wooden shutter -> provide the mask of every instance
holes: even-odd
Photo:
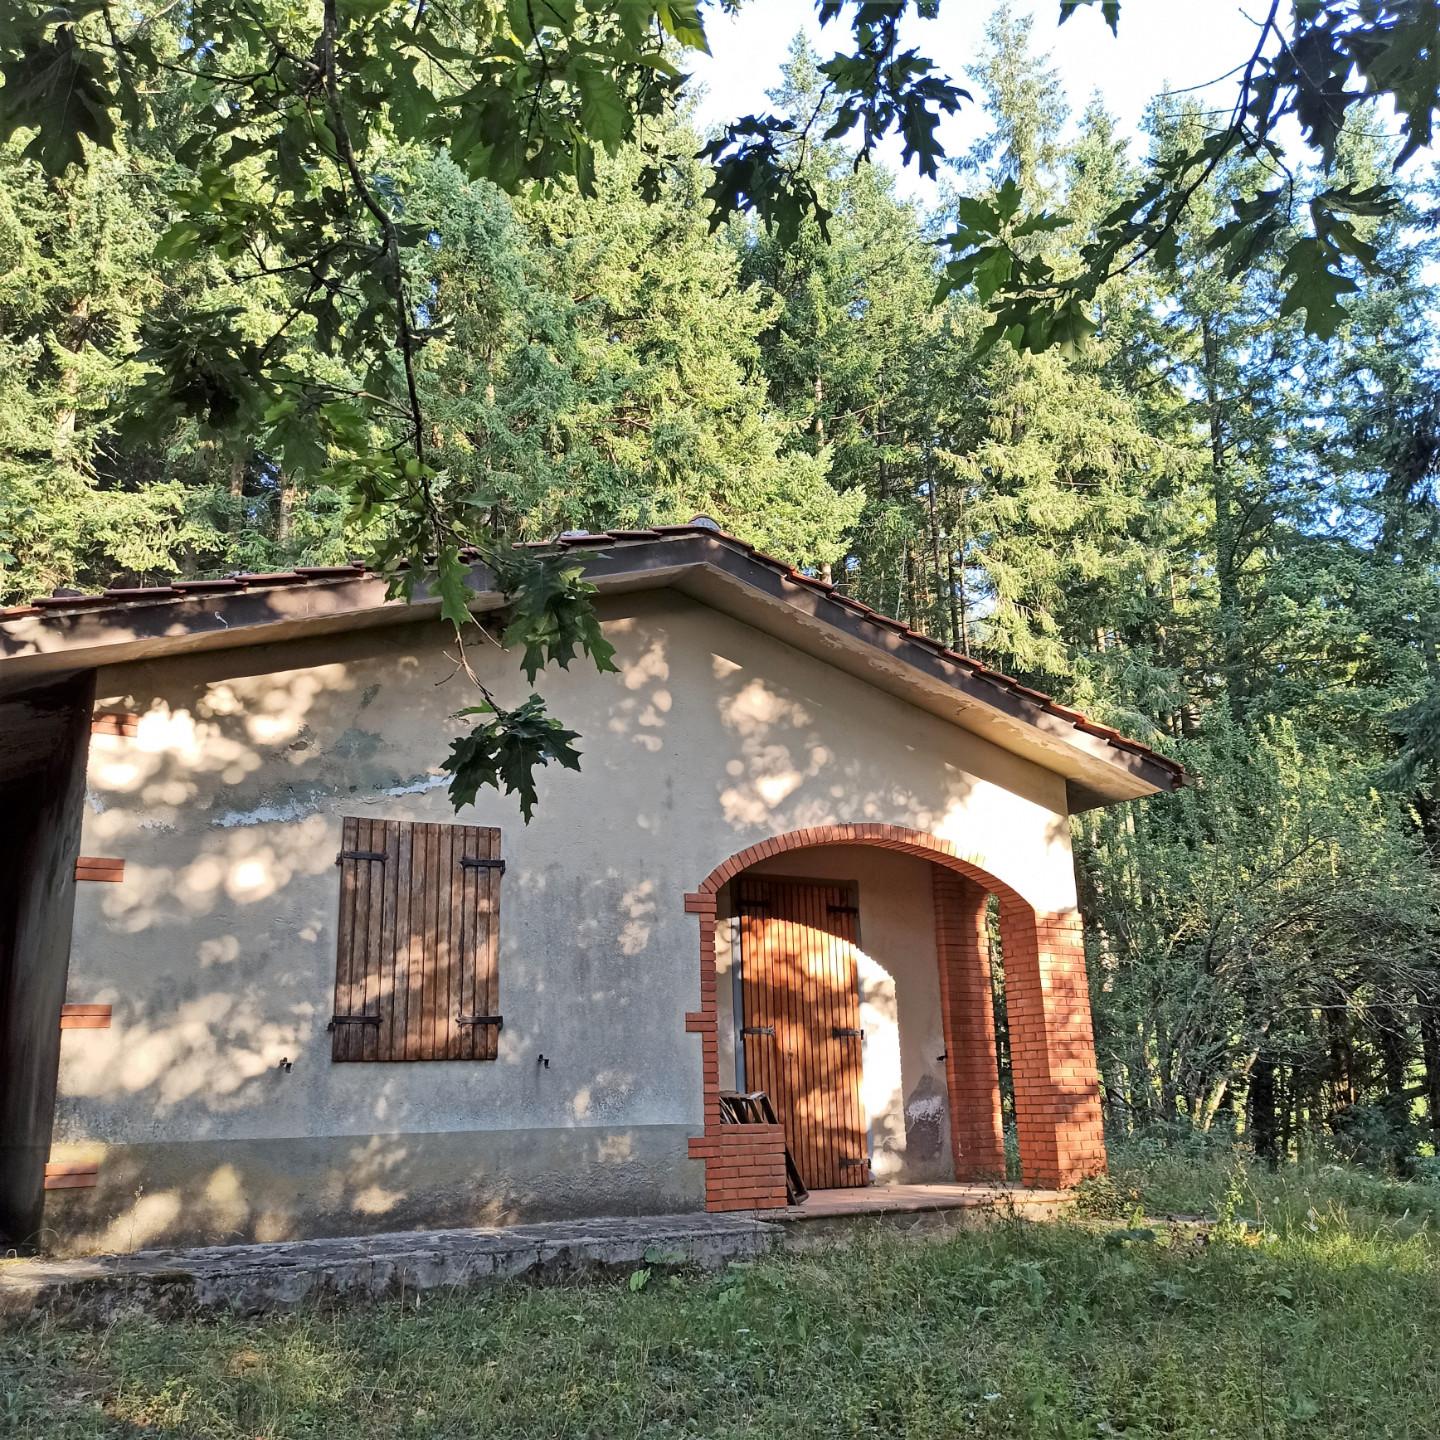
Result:
[[[334,1061],[495,1060],[498,1048],[499,1006],[497,955],[501,875],[500,830],[486,827],[348,818],[343,819],[332,1055]]]

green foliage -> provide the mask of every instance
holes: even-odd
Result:
[[[583,579],[583,567],[560,554],[520,562],[513,550],[502,550],[491,558],[501,588],[510,599],[511,607],[503,643],[524,647],[522,668],[532,684],[540,669],[552,663],[566,669],[579,646],[601,672],[616,670],[612,659],[614,648],[604,637],[587,597],[596,593],[594,586]]]
[[[518,796],[523,819],[529,824],[537,799],[535,772],[552,762],[571,770],[580,770],[580,755],[571,742],[579,738],[576,732],[567,730],[545,712],[542,698],[534,694],[514,710],[504,710],[490,702],[458,712],[458,716],[489,715],[489,721],[477,722],[469,735],[453,740],[450,754],[440,765],[451,774],[450,795],[457,809],[474,802],[480,787],[499,788]]]
[[[101,0],[56,8],[27,0],[0,27],[0,141],[27,136],[21,153],[58,185],[134,145],[153,161],[154,264],[191,282],[136,294],[141,343],[111,349],[133,367],[105,406],[134,484],[181,433],[228,454],[227,504],[243,497],[254,456],[272,485],[281,549],[292,544],[298,485],[335,497],[326,543],[362,540],[398,595],[412,595],[429,554],[446,615],[458,624],[466,611],[461,550],[510,538],[519,493],[556,495],[551,476],[579,477],[565,508],[620,511],[630,457],[576,455],[564,436],[565,398],[538,385],[548,364],[562,378],[587,351],[566,306],[550,307],[550,333],[578,337],[573,358],[529,338],[532,364],[505,398],[541,422],[517,444],[499,438],[510,417],[491,378],[468,403],[447,406],[446,333],[476,308],[437,289],[437,272],[455,272],[446,237],[418,203],[442,151],[466,183],[488,182],[504,193],[595,196],[606,167],[629,152],[634,194],[656,202],[675,157],[670,121],[683,78],[678,58],[706,46],[701,0],[489,0],[459,8],[401,0],[297,7],[237,0],[119,9]],[[1392,183],[1334,184],[1347,114],[1363,100],[1388,95],[1407,129],[1400,162],[1429,140],[1436,95],[1424,4],[1319,0],[1295,8],[1290,35],[1265,21],[1229,124],[1158,152],[1058,262],[1039,241],[1068,228],[1023,174],[958,202],[942,293],[965,290],[987,317],[969,342],[1075,355],[1097,334],[1104,287],[1150,255],[1173,265],[1198,192],[1239,156],[1282,158],[1270,129],[1289,114],[1322,156],[1304,230],[1291,224],[1294,186],[1238,195],[1231,223],[1215,217],[1199,242],[1204,254],[1227,253],[1232,276],[1270,246],[1282,257],[1280,316],[1302,313],[1311,334],[1335,335],[1364,274],[1382,267],[1361,222],[1395,210]],[[862,194],[834,195],[840,145],[853,167],[895,133],[906,161],[933,178],[943,157],[937,126],[969,96],[902,36],[907,20],[937,16],[939,0],[849,5],[821,0],[819,20],[848,32],[845,48],[812,67],[813,105],[740,118],[703,147],[710,171],[691,173],[692,205],[713,229],[753,212],[782,250],[829,236],[831,221]],[[864,501],[826,486],[827,441],[817,412],[811,465],[787,449],[748,376],[730,376],[719,344],[693,368],[680,355],[673,372],[704,391],[702,403],[679,406],[653,376],[637,377],[638,413],[599,398],[592,437],[634,426],[652,508],[703,488],[770,517],[761,537],[827,565]],[[909,465],[930,469],[928,442],[912,409],[884,431]],[[53,478],[69,512],[95,479],[77,454]],[[527,655],[570,652],[546,617],[534,633],[509,632]],[[906,534],[887,494],[865,518],[893,538]],[[5,516],[18,535],[35,534],[35,507],[23,501]],[[725,408],[725,388],[751,391],[746,409]],[[487,468],[488,451],[508,451],[510,475]],[[590,468],[614,483],[608,496],[584,483]],[[254,548],[239,524],[227,555]],[[168,553],[195,562],[178,529]],[[504,372],[502,346],[491,346],[491,373]],[[691,295],[659,315],[674,322]],[[703,249],[692,233],[678,260]]]
[[[105,148],[114,144],[115,128],[102,58],[80,47],[72,24],[58,22],[50,32],[17,30],[18,51],[0,65],[4,84],[0,91],[0,138],[7,138],[21,127],[35,131],[23,154],[38,161],[48,175],[56,176],[85,160],[84,140]],[[57,12],[56,19],[70,19],[70,12]],[[99,6],[79,6],[80,13]]]
[[[1433,194],[1406,181],[1354,92],[1356,73],[1390,64],[1411,136],[1425,125],[1425,82],[1411,68],[1414,7],[1326,3],[1298,15],[1337,111],[1305,110],[1319,157],[1291,156],[1295,184],[1276,187],[1266,119],[1304,96],[1271,30],[1250,79],[1258,104],[1228,128],[1183,99],[1160,97],[1134,154],[1097,101],[1070,128],[1049,63],[1031,52],[1028,25],[1002,6],[964,75],[988,126],[943,182],[936,215],[902,202],[884,171],[854,163],[886,121],[913,125],[915,154],[928,156],[947,97],[895,42],[898,7],[853,6],[839,22],[879,67],[873,96],[861,68],[798,43],[767,111],[701,148],[673,106],[683,47],[703,45],[702,7],[557,3],[439,11],[384,2],[303,10],[206,3],[193,12],[20,11],[0,42],[45,119],[0,149],[0,570],[8,601],[44,590],[367,558],[468,633],[472,577],[486,568],[510,599],[498,632],[543,695],[546,666],[613,663],[576,564],[543,542],[564,531],[686,521],[699,512],[873,605],[1184,759],[1198,785],[1183,795],[1074,821],[1111,1131],[1282,1153],[1348,1153],[1405,1174],[1430,1161],[1440,1109],[1440,703],[1440,378],[1433,361]],[[450,774],[457,803],[494,783],[535,804],[534,766],[574,761],[574,736],[530,704],[480,710]],[[115,134],[98,144],[22,58],[24,32],[98,77]]]
[[[0,1410],[16,1440],[73,1440],[122,1429],[211,1440],[325,1435],[443,1437],[782,1435],[812,1440],[875,1435],[1017,1437],[1206,1437],[1383,1435],[1412,1440],[1431,1434],[1436,1400],[1440,1191],[1334,1168],[1238,1173],[1240,1201],[1228,1226],[1168,1224],[1166,1212],[1219,1215],[1238,1172],[1227,1162],[1120,1158],[1116,1184],[1144,1194],[1151,1239],[1109,1244],[1115,1222],[993,1225],[921,1244],[876,1231],[817,1254],[772,1257],[714,1274],[665,1274],[654,1261],[613,1281],[424,1295],[370,1307],[265,1317],[157,1321],[130,1315],[94,1332],[46,1324],[13,1325],[0,1339]]]

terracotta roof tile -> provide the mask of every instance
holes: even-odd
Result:
[[[602,532],[570,532],[550,541],[517,541],[517,549],[553,549],[557,543],[568,548],[595,548],[621,541],[665,541],[701,537],[742,553],[779,574],[786,581],[821,593],[828,601],[966,669],[977,678],[1024,699],[1072,724],[1078,730],[1105,740],[1115,748],[1144,757],[1183,780],[1185,770],[1176,761],[1131,738],[978,661],[840,591],[834,585],[797,570],[743,540],[703,524],[691,523]],[[100,595],[48,596],[0,610],[0,623],[68,610],[123,609],[132,602],[164,599],[179,601],[196,595],[229,593],[268,586],[330,584],[378,575],[359,561],[341,565],[303,566],[287,572],[245,573],[221,579],[180,580],[152,587],[115,587]],[[460,552],[468,562],[479,558],[480,551],[468,546]],[[409,568],[402,561],[395,568]]]
[[[35,598],[30,604],[42,610],[89,609],[116,603],[103,594],[97,595],[80,595],[66,596],[58,595]]]
[[[290,571],[286,572],[241,572],[233,577],[237,582],[246,587],[301,584],[306,582],[307,577],[302,573]]]

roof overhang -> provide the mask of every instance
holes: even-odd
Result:
[[[756,552],[748,544],[702,526],[563,537],[601,595],[665,587],[673,588],[1065,778],[1071,813],[1178,788],[1186,779],[1175,762],[837,592],[833,587]],[[439,616],[439,601],[422,581],[411,602],[387,598],[387,581],[360,566],[314,567],[285,573],[46,600],[0,613],[0,698],[58,674],[199,650],[235,648]],[[477,561],[468,574],[477,615],[502,608],[505,602],[488,567]]]

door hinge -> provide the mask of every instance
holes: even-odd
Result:
[[[765,1026],[743,1026],[741,1031],[742,1035],[762,1035],[774,1037],[775,1033],[775,1028],[772,1024]]]
[[[459,1025],[474,1026],[494,1026],[497,1030],[503,1027],[503,1017],[499,1015],[457,1015],[455,1023]]]
[[[382,1017],[378,1015],[360,1015],[334,1014],[330,1019],[327,1029],[332,1031],[339,1025],[355,1024],[379,1026],[382,1022]]]
[[[506,867],[505,860],[497,858],[493,859],[488,858],[464,857],[458,862],[462,868],[493,869],[503,874]]]
[[[849,1158],[842,1158],[839,1163],[841,1169],[868,1168],[872,1165],[869,1157]]]
[[[846,1027],[834,1026],[831,1034],[835,1038],[864,1038],[864,1032],[862,1028],[854,1027]]]
[[[859,912],[859,907],[854,905],[836,904],[828,904],[827,909],[830,914],[841,914],[858,916]]]
[[[337,855],[335,864],[339,865],[342,861],[349,860],[386,861],[386,852],[378,851],[342,850]]]

